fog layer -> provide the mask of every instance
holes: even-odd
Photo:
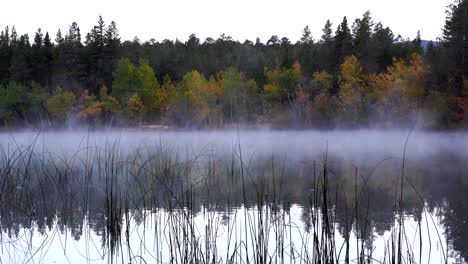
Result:
[[[380,160],[392,158],[402,159],[406,141],[407,139],[406,156],[409,160],[429,159],[433,156],[442,153],[450,153],[462,157],[468,157],[468,134],[463,132],[429,132],[402,130],[385,131],[381,130],[320,131],[286,131],[252,130],[237,131],[233,130],[215,131],[109,131],[73,131],[66,130],[53,132],[34,132],[28,131],[9,133],[0,133],[0,146],[5,151],[12,150],[21,147],[33,146],[36,151],[42,151],[53,152],[57,154],[72,154],[83,151],[88,147],[103,149],[113,144],[118,144],[121,150],[128,151],[133,151],[138,148],[152,148],[162,145],[185,155],[212,153],[230,155],[234,152],[242,152],[244,159],[256,157],[274,157],[291,159],[297,161],[303,159],[324,159],[325,155],[344,158],[358,165],[363,162],[376,162]]]

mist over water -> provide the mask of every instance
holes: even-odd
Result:
[[[7,133],[0,133],[0,144],[3,148],[34,145],[34,149],[66,153],[74,153],[88,146],[101,148],[117,143],[124,151],[130,151],[136,148],[148,148],[159,145],[165,145],[182,153],[189,151],[196,153],[214,151],[218,154],[229,154],[240,147],[246,156],[286,156],[290,159],[298,159],[328,154],[352,159],[357,165],[361,162],[377,161],[388,158],[402,158],[406,140],[408,139],[406,154],[408,159],[427,159],[442,152],[454,153],[463,157],[468,157],[468,132],[439,132],[413,131],[407,130],[351,130],[323,131],[303,130],[295,131],[255,130],[185,131],[123,131],[114,130],[104,131],[68,130],[52,132],[32,132],[28,131]]]
[[[205,246],[209,229],[217,250],[223,255],[222,263],[236,251],[231,244],[259,239],[258,234],[269,234],[268,254],[278,254],[277,234],[283,234],[284,251],[297,250],[299,254],[314,243],[305,242],[304,238],[313,239],[317,218],[323,210],[316,202],[321,178],[326,167],[330,212],[337,245],[342,246],[349,228],[351,240],[351,259],[359,258],[354,249],[362,240],[374,259],[382,261],[389,253],[386,248],[397,230],[399,213],[404,215],[405,236],[409,238],[404,244],[422,255],[422,263],[463,262],[468,256],[468,237],[465,231],[468,218],[467,196],[468,178],[468,132],[436,132],[401,130],[345,130],[325,131],[300,130],[137,131],[119,130],[89,131],[83,130],[0,132],[1,173],[31,163],[37,171],[25,185],[22,169],[17,180],[2,180],[3,187],[14,181],[12,191],[0,197],[2,244],[10,246],[0,257],[3,262],[22,263],[29,259],[39,262],[66,261],[77,263],[86,258],[99,262],[111,259],[127,261],[138,254],[151,262],[168,261],[173,258],[169,238]],[[178,229],[188,214],[197,231],[189,239]],[[400,179],[404,179],[401,190],[402,204],[398,203]],[[355,198],[357,214],[349,216]],[[241,230],[253,226],[256,231],[248,234]],[[294,226],[289,236],[281,227]],[[109,209],[109,201],[115,200],[115,211]],[[72,239],[72,246],[63,246],[66,239]],[[21,253],[14,248],[35,248]],[[284,263],[293,263],[294,258],[288,256]],[[116,185],[109,195],[109,182]],[[246,253],[241,252],[239,261],[245,260]],[[132,230],[125,239],[124,228]],[[21,154],[27,150],[32,150],[33,155]]]

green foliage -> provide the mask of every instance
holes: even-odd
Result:
[[[338,27],[335,33],[335,39],[334,37],[335,45],[335,53],[334,57],[335,63],[335,69],[339,67],[343,62],[344,58],[352,54],[353,48],[353,40],[346,16],[344,16],[342,23]]]
[[[231,67],[223,71],[219,74],[220,86],[223,94],[222,98],[223,108],[224,113],[226,114],[231,123],[238,119],[241,112],[245,111],[245,105],[241,105],[242,101],[240,98],[242,95],[244,83],[244,78],[243,74],[232,67]]]
[[[46,114],[45,106],[45,102],[49,96],[49,94],[46,88],[42,86],[37,83],[33,82],[32,84],[31,82],[31,89],[27,94],[27,100],[29,103],[29,107],[28,111],[31,118],[31,119],[40,120],[42,121]]]
[[[333,76],[326,72],[326,71],[322,71],[320,72],[316,72],[313,74],[313,78],[311,81],[311,86],[315,94],[324,93],[329,94],[332,92],[333,86]]]
[[[144,110],[148,113],[159,107],[157,102],[161,99],[157,98],[158,92],[161,88],[155,76],[153,69],[148,65],[146,61],[141,61],[139,66],[137,68],[128,58],[123,58],[118,62],[115,72],[114,70],[113,90],[112,94],[115,98],[119,98],[120,102],[123,103],[127,102],[130,98],[136,94],[142,101],[145,106]]]
[[[135,67],[128,58],[123,58],[119,60],[119,61],[113,73],[112,91],[112,95],[117,98],[121,98],[122,101],[124,101],[130,97],[133,93],[137,92],[135,88]]]
[[[127,116],[128,120],[132,123],[135,123],[134,120],[139,120],[140,125],[143,112],[145,107],[143,102],[138,95],[139,94],[133,94],[133,95],[129,97],[127,102],[126,103],[125,107],[124,112]]]
[[[10,82],[3,90],[1,103],[3,111],[1,111],[0,116],[4,121],[6,123],[15,119],[20,119],[26,117],[26,111],[28,107],[28,101],[27,94],[24,87],[14,82]]]
[[[6,87],[0,86],[0,119],[3,121],[4,125],[8,125],[8,121],[14,120],[14,115],[15,115],[13,107],[13,105],[11,105],[11,99],[10,101],[11,96],[9,95],[9,91]]]
[[[64,91],[59,87],[57,87],[54,92],[52,96],[46,100],[45,104],[47,111],[52,118],[57,124],[62,125],[70,118],[76,104],[76,97],[74,93],[70,91]]]
[[[167,40],[142,42],[138,39],[121,42],[115,21],[107,24],[101,16],[82,42],[82,32],[74,21],[64,35],[59,29],[53,44],[48,32],[37,30],[31,42],[27,34],[19,35],[14,28],[6,28],[0,34],[0,120],[4,125],[21,124],[29,125],[43,120],[46,114],[57,124],[62,124],[76,114],[77,120],[91,124],[115,124],[160,122],[182,126],[227,126],[237,123],[280,123],[284,125],[313,126],[330,126],[339,122],[345,126],[371,125],[381,122],[411,122],[412,117],[431,112],[438,125],[447,126],[464,122],[468,115],[466,46],[466,20],[467,0],[457,0],[449,9],[441,43],[431,43],[423,52],[419,32],[414,40],[397,38],[390,29],[374,21],[369,11],[353,21],[351,29],[346,16],[337,26],[334,35],[331,21],[327,19],[320,40],[315,41],[308,26],[303,29],[301,39],[294,44],[286,37],[273,36],[264,44],[258,39],[241,43],[224,34],[217,39],[209,38],[202,42],[194,33],[184,42]],[[67,87],[67,91],[52,90],[53,86]],[[437,113],[428,110],[434,104]]]

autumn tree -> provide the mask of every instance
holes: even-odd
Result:
[[[121,107],[117,99],[111,95],[108,94],[108,88],[104,85],[100,87],[99,98],[104,120],[106,123],[107,121],[109,125],[112,125],[113,120],[115,116],[121,112]]]
[[[354,21],[344,17],[333,32],[333,21],[327,20],[320,37],[315,41],[308,26],[303,29],[301,39],[294,43],[288,38],[274,35],[264,43],[259,39],[240,42],[225,34],[217,38],[207,37],[203,42],[193,33],[187,41],[173,40],[142,40],[137,38],[121,41],[116,22],[105,23],[101,16],[88,33],[83,32],[74,21],[65,32],[57,31],[54,43],[48,33],[38,29],[31,37],[26,34],[19,34],[14,27],[7,27],[0,32],[0,83],[2,95],[0,99],[0,118],[3,124],[31,125],[42,120],[47,111],[54,122],[64,118],[45,110],[50,97],[57,98],[53,87],[61,86],[80,97],[78,107],[72,106],[68,112],[77,114],[83,122],[102,122],[110,124],[125,124],[121,120],[140,119],[145,122],[162,122],[184,126],[215,126],[238,122],[277,122],[286,126],[294,122],[315,125],[332,125],[338,115],[343,123],[366,125],[384,120],[395,123],[411,120],[414,113],[430,112],[443,127],[463,124],[467,117],[468,86],[466,60],[466,0],[454,0],[448,11],[442,41],[431,42],[423,52],[421,34],[412,40],[403,38],[373,19],[368,11]],[[87,111],[100,111],[96,118],[88,118]],[[420,54],[422,58],[414,57],[413,53]]]
[[[102,107],[103,107],[102,103],[98,100],[96,100],[96,96],[92,95],[89,94],[88,90],[84,90],[83,94],[80,97],[78,101],[79,105],[78,106],[77,118],[82,119],[86,121],[90,124],[94,125],[98,119],[102,111]]]
[[[365,76],[364,76],[361,64],[356,56],[350,56],[346,57],[341,67],[339,78],[339,87],[340,85],[339,96],[343,107],[342,111],[344,119],[343,121],[356,125],[365,114],[366,91]]]
[[[279,79],[280,74],[280,70],[277,68],[275,69],[265,69],[265,74],[267,81],[263,88],[263,97],[266,102],[270,104],[280,104],[283,96],[283,94],[281,86]]]
[[[244,106],[239,104],[243,103],[239,98],[242,94],[242,86],[244,86],[244,78],[243,74],[232,67],[231,67],[221,72],[218,77],[219,79],[220,87],[222,91],[222,97],[223,109],[227,116],[226,117],[229,121],[232,124],[238,120],[240,112]]]
[[[136,92],[135,85],[136,73],[135,65],[127,58],[123,58],[119,60],[119,61],[113,73],[112,95],[122,102],[124,102],[131,96]]]
[[[338,106],[337,100],[333,93],[333,76],[324,70],[320,72],[315,72],[311,81],[311,85],[312,89],[311,92],[313,97],[313,101],[311,105],[311,119],[315,126],[331,126],[333,119],[335,118]]]
[[[401,59],[396,59],[391,67],[388,68],[388,75],[392,82],[392,94],[399,97],[401,101],[399,102],[402,113],[407,113],[411,111],[416,111],[420,110],[423,104],[425,95],[424,80],[426,69],[423,63],[421,55],[413,54],[409,62]]]
[[[57,87],[54,92],[52,96],[46,100],[45,104],[47,111],[52,118],[56,123],[60,125],[65,123],[71,116],[74,110],[76,102],[76,97],[74,93],[70,91],[64,91],[59,87]]]
[[[173,112],[182,112],[183,114],[184,120],[180,120],[186,124],[191,124],[196,126],[205,125],[213,125],[210,116],[216,112],[217,102],[220,98],[222,91],[218,84],[215,82],[214,78],[210,78],[209,82],[202,74],[194,70],[185,74],[178,87],[180,94],[182,104],[173,106]]]
[[[160,95],[160,86],[158,81],[156,78],[153,68],[149,66],[146,61],[142,60],[139,65],[135,70],[134,83],[134,88],[133,88],[140,98],[145,106],[144,110],[147,114],[152,112],[155,109],[159,108],[158,102],[162,99],[156,97]]]
[[[112,95],[123,105],[127,103],[130,97],[138,96],[139,100],[141,100],[144,106],[143,112],[147,115],[152,114],[155,110],[160,109],[161,105],[160,104],[163,99],[159,97],[163,96],[160,85],[155,75],[154,71],[145,60],[141,60],[139,65],[136,67],[128,58],[122,58],[118,63],[113,75],[114,75],[112,90]]]
[[[145,107],[143,102],[138,95],[136,93],[131,96],[128,99],[125,106],[124,112],[127,116],[127,120],[132,123],[136,123],[133,121],[138,119],[140,127],[142,123],[142,117],[144,110]]]
[[[409,61],[402,59],[394,59],[393,64],[388,69],[386,73],[372,74],[368,77],[368,85],[370,89],[367,93],[367,98],[378,105],[374,108],[377,113],[380,120],[404,122],[411,121],[412,115],[420,113],[424,106],[426,98],[425,79],[427,68],[424,64],[421,55],[414,53]],[[434,100],[437,93],[432,93],[431,100],[435,103],[439,104],[441,100]]]
[[[177,95],[177,91],[176,86],[169,75],[165,75],[163,79],[163,83],[161,87],[161,89],[157,89],[156,92],[156,98],[155,107],[162,113],[167,110],[167,109],[171,103],[173,103],[175,99],[176,101]]]

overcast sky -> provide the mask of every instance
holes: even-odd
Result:
[[[346,14],[351,25],[355,18],[361,17],[365,11],[370,10],[374,21],[379,21],[392,29],[395,35],[401,34],[404,38],[414,38],[419,29],[423,39],[433,40],[441,36],[441,29],[444,23],[446,6],[454,0],[288,0],[118,0],[83,0],[79,1],[57,0],[3,0],[0,18],[0,27],[4,28],[7,25],[16,26],[18,33],[28,33],[32,35],[39,26],[43,32],[49,31],[53,40],[59,27],[64,32],[73,21],[77,22],[84,36],[96,23],[98,15],[102,15],[106,22],[116,21],[122,40],[133,39],[136,35],[143,41],[153,38],[159,41],[166,39],[176,39],[185,40],[193,32],[202,40],[208,37],[218,38],[223,32],[239,41],[247,39],[254,41],[259,36],[262,42],[266,42],[272,35],[285,36],[294,42],[299,39],[303,28],[308,24],[311,29],[314,39],[320,38],[326,19],[332,20],[334,30]]]

